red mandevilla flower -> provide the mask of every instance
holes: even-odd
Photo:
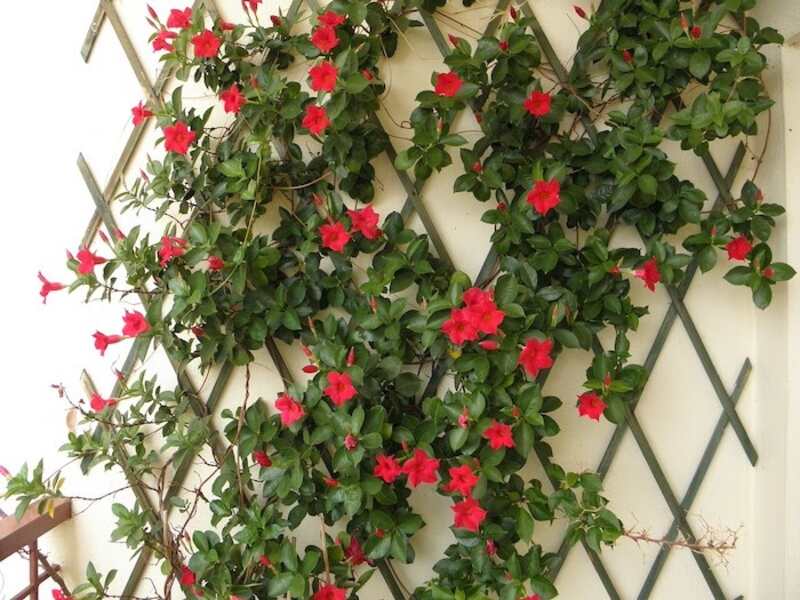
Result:
[[[449,492],[456,492],[466,497],[470,496],[474,487],[478,483],[478,478],[467,464],[462,466],[451,467],[448,471],[450,478],[450,482],[443,487],[444,491]]]
[[[123,335],[130,337],[136,337],[148,332],[150,329],[150,325],[143,314],[138,311],[126,311],[123,317],[124,326],[122,331]]]
[[[494,451],[503,447],[510,448],[514,448],[515,445],[513,440],[511,427],[507,424],[496,421],[493,421],[492,425],[483,432],[482,436],[489,441],[489,445]]]
[[[409,485],[416,487],[422,483],[436,483],[438,476],[439,459],[430,457],[424,450],[417,448],[414,452],[413,456],[405,461],[402,467],[402,471],[407,477]]]
[[[531,338],[526,344],[520,354],[518,362],[531,377],[536,377],[540,370],[552,367],[553,361],[551,354],[553,343],[551,339],[539,340],[535,338]]]
[[[76,257],[79,263],[77,269],[78,273],[82,275],[86,275],[93,272],[95,266],[106,263],[107,259],[99,256],[90,251],[88,248],[82,248],[77,253]]]
[[[345,557],[353,566],[357,566],[366,562],[367,560],[366,556],[360,543],[355,536],[351,536],[349,545],[344,549]]]
[[[646,287],[651,291],[655,291],[655,285],[659,282],[661,278],[656,259],[655,258],[651,258],[644,263],[641,268],[635,270],[633,275],[643,281]]]
[[[364,208],[359,210],[348,210],[347,214],[350,219],[352,228],[360,232],[366,239],[373,240],[379,238],[382,232],[378,226],[379,216],[370,205]]]
[[[469,308],[456,308],[451,310],[450,318],[442,324],[441,329],[454,345],[461,345],[467,342],[476,340],[478,336],[478,328],[473,314]]]
[[[476,533],[487,516],[487,511],[481,508],[478,502],[473,498],[469,497],[462,501],[455,504],[451,507],[454,513],[454,523],[455,527],[465,529]]]
[[[729,260],[738,260],[742,261],[747,259],[748,254],[753,250],[753,245],[747,237],[743,235],[740,235],[727,243],[725,247],[728,255]]]
[[[168,236],[162,236],[161,243],[158,252],[160,266],[163,268],[174,258],[180,257],[185,254],[185,250],[188,243],[187,241],[181,238]]]
[[[331,62],[326,60],[311,68],[308,73],[311,83],[311,89],[317,92],[323,91],[326,92],[332,92],[336,87],[338,72],[338,68]]]
[[[399,463],[393,456],[389,456],[384,454],[381,454],[376,457],[376,466],[374,467],[373,474],[388,484],[392,484],[403,472]]]
[[[599,395],[593,391],[589,391],[578,396],[578,412],[580,416],[584,416],[594,420],[598,421],[604,410],[606,409],[607,405]]]
[[[116,401],[112,399],[104,399],[96,392],[91,395],[90,401],[90,405],[93,411],[97,412],[101,412],[107,408],[116,404]]]
[[[306,108],[302,122],[302,126],[310,131],[313,135],[318,135],[324,132],[331,123],[328,117],[325,107],[309,104]]]
[[[527,194],[527,201],[541,216],[546,216],[549,211],[557,206],[560,202],[560,182],[556,179],[547,181],[541,180],[535,182],[533,189]]]
[[[312,44],[321,52],[325,54],[331,52],[334,48],[338,46],[340,41],[336,32],[335,28],[327,25],[320,25],[312,31],[311,40]]]
[[[540,91],[534,90],[524,102],[523,105],[527,112],[536,117],[542,117],[547,115],[551,111],[552,98],[550,94]]]
[[[211,255],[208,259],[208,266],[209,270],[214,271],[219,271],[223,269],[225,265],[224,260],[220,257],[215,255]]]
[[[326,584],[319,588],[319,590],[313,595],[312,600],[346,600],[346,594],[345,590],[332,584]]]
[[[174,47],[170,40],[177,38],[177,33],[165,29],[161,29],[152,41],[152,47],[154,51],[162,51],[173,52]]]
[[[40,272],[36,275],[42,284],[39,293],[42,298],[42,303],[46,305],[47,298],[50,293],[58,291],[64,289],[66,286],[63,284],[56,282],[52,282],[46,279],[44,275]]]
[[[167,151],[183,155],[187,153],[189,148],[192,143],[196,139],[196,135],[193,131],[189,129],[186,123],[182,121],[178,121],[173,125],[165,127],[163,131],[165,140],[164,144]]]
[[[262,467],[266,468],[272,466],[272,462],[266,452],[259,450],[257,450],[252,453],[252,457],[255,462]]]
[[[171,9],[166,23],[167,27],[172,28],[184,29],[191,26],[192,9],[188,7],[183,10],[177,9]]]
[[[320,24],[334,28],[344,23],[346,19],[346,17],[338,14],[330,10],[318,16],[318,20]]]
[[[457,73],[450,71],[452,72],[437,74],[434,91],[437,95],[445,97],[454,97],[462,87],[463,81]]]
[[[323,392],[337,407],[340,407],[356,396],[357,392],[351,381],[350,375],[347,373],[329,372],[327,376],[327,381],[328,385]]]
[[[179,579],[180,584],[184,586],[191,586],[195,585],[196,581],[196,576],[194,572],[186,566],[184,564],[181,568],[181,573]]]
[[[300,403],[286,393],[282,393],[278,397],[275,403],[275,407],[280,413],[281,422],[285,427],[289,427],[304,417],[305,413],[304,409]]]
[[[124,339],[122,336],[116,335],[107,335],[97,331],[93,335],[95,348],[100,351],[101,356],[104,356],[105,352],[110,345],[118,343]]]
[[[152,112],[144,106],[142,100],[138,104],[131,109],[132,114],[133,118],[133,123],[135,127],[143,123],[146,118],[152,117],[154,113]]]
[[[325,224],[321,225],[319,230],[322,242],[322,246],[339,253],[342,253],[351,236],[342,223],[337,221],[331,224]]]
[[[223,103],[223,108],[226,113],[239,113],[247,101],[237,85],[233,84],[219,95]]]
[[[199,58],[212,58],[217,56],[222,41],[210,30],[204,30],[204,31],[194,36],[191,40],[194,50],[195,56]]]

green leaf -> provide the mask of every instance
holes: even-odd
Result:
[[[696,51],[691,56],[689,64],[689,70],[696,79],[703,79],[710,70],[711,62],[711,57],[706,51]]]

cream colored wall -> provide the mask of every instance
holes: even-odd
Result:
[[[33,21],[49,45],[34,46],[22,26],[4,34],[4,56],[24,54],[27,61],[9,62],[11,88],[0,97],[5,118],[2,172],[6,193],[6,225],[0,244],[5,261],[4,340],[0,365],[5,395],[0,421],[0,464],[14,470],[24,461],[45,455],[50,470],[64,462],[55,452],[65,435],[65,411],[49,384],[63,382],[74,399],[83,396],[78,373],[86,368],[104,393],[114,384],[113,366],[120,363],[127,348],[116,347],[102,360],[91,346],[91,332],[117,328],[122,308],[54,294],[45,308],[38,301],[37,269],[57,279],[65,248],[75,249],[93,206],[74,164],[79,150],[85,154],[102,186],[131,128],[129,110],[142,96],[111,28],[106,23],[88,66],[81,61],[78,50],[95,7],[94,0],[77,3],[55,3]],[[800,597],[800,524],[795,508],[800,500],[800,480],[793,469],[800,447],[796,429],[800,409],[788,402],[797,384],[797,281],[783,290],[769,314],[756,314],[746,294],[722,282],[723,267],[698,279],[686,301],[729,391],[745,356],[752,358],[756,370],[738,409],[762,456],[757,470],[749,468],[736,438],[728,431],[690,517],[699,528],[702,520],[719,529],[741,527],[739,546],[727,565],[715,565],[727,593],[757,600]],[[721,410],[683,328],[676,323],[637,413],[676,494],[681,497]],[[773,202],[800,195],[800,185],[792,176],[800,165],[800,49],[778,51],[768,79],[776,97],[786,94],[774,111],[771,146],[759,180]],[[422,196],[457,265],[474,276],[488,248],[488,227],[480,222],[482,207],[468,195],[451,193],[455,167],[430,179]],[[120,568],[122,581],[133,561],[125,547],[107,542],[112,523],[109,498],[90,507],[49,539],[48,548],[55,560],[64,564],[69,581],[78,581],[85,561],[93,560],[101,570]],[[560,360],[547,387],[567,402],[557,416],[564,432],[553,443],[556,458],[569,469],[594,469],[613,428],[579,419],[569,401],[578,393],[588,355],[573,351]],[[606,485],[615,510],[626,522],[661,536],[672,520],[631,435],[626,437]],[[430,70],[441,69],[439,53],[424,30],[413,30],[385,71],[391,84],[380,117],[390,133],[406,138],[408,133],[391,125],[409,115],[416,91],[428,85]],[[428,491],[416,491],[413,499],[429,524],[416,542],[418,563],[398,569],[408,588],[423,582],[450,538],[445,500]],[[657,549],[625,542],[602,556],[624,599],[635,597]],[[652,598],[705,598],[709,595],[689,553],[673,553]],[[573,15],[570,0],[540,0],[532,4],[562,58],[570,57],[582,24]],[[581,600],[605,597],[582,549],[576,547],[558,580],[562,598]],[[147,47],[143,2],[115,2],[153,81],[158,63]],[[643,360],[666,308],[666,296],[661,289],[655,296],[637,290],[635,299],[652,307],[634,343],[634,360]],[[800,31],[800,11],[795,0],[762,0],[762,22],[771,21],[789,33]],[[382,214],[399,208],[405,196],[386,158],[376,164],[380,184],[376,208]],[[71,467],[68,491],[91,497],[122,485],[120,477],[97,474],[81,480]],[[254,393],[272,399],[280,388],[270,357],[261,353],[253,367]],[[680,174],[698,182],[713,197],[713,186],[698,158],[677,152]],[[0,566],[9,583],[6,592],[22,587],[23,565],[10,560]],[[244,396],[244,372],[238,372],[228,386],[224,404],[235,407]],[[486,1],[459,16],[482,30],[489,14]],[[14,24],[32,20],[28,3],[9,3],[7,19]],[[550,549],[559,542],[563,525],[537,527],[537,534]],[[724,171],[731,158],[732,143],[714,145],[713,154]],[[783,230],[786,251],[793,264],[800,265],[800,246]],[[364,597],[375,600],[389,596],[376,575]],[[238,0],[217,1],[231,21],[242,15]],[[319,530],[308,522],[299,540],[316,543]],[[297,377],[303,358],[284,347]],[[458,127],[468,132],[477,129],[471,115],[464,115]],[[788,232],[800,231],[800,216],[789,213]],[[158,355],[146,367],[169,375]],[[632,232],[621,231],[617,243],[635,244]],[[151,4],[163,14],[174,3],[161,0]],[[149,151],[156,137],[151,130],[141,148]],[[737,187],[754,167],[748,158]],[[203,103],[201,90],[184,94]],[[138,592],[146,596],[151,589],[145,582]],[[446,33],[465,34],[440,23]],[[129,495],[122,491],[116,500],[129,502]],[[762,140],[750,140],[751,148],[761,148]],[[199,467],[189,481],[202,476]]]

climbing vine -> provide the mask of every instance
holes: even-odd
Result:
[[[548,440],[560,432],[553,414],[563,400],[546,393],[543,381],[559,355],[577,347],[594,352],[584,381],[575,381],[576,409],[585,418],[621,423],[649,373],[629,360],[629,337],[649,311],[631,300],[631,286],[676,286],[692,261],[708,272],[721,260],[732,262],[725,279],[749,289],[758,308],[769,306],[774,285],[794,276],[792,267],[774,260],[768,243],[782,206],[767,201],[753,181],[713,204],[693,182],[679,178],[663,144],[665,140],[702,155],[715,140],[757,133],[759,115],[772,106],[761,77],[767,63],[761,48],[782,38],[747,15],[756,1],[606,0],[594,14],[576,6],[576,16],[587,21],[570,71],[558,74],[536,34],[539,22],[510,8],[493,34],[474,41],[451,36],[449,53],[408,119],[412,143],[395,157],[395,166],[421,182],[456,161],[461,171],[453,186],[485,205],[494,259],[476,280],[459,271],[398,213],[379,214],[373,162],[391,143],[376,115],[388,87],[381,74],[405,35],[445,2],[336,0],[307,21],[295,11],[268,17],[259,0],[246,0],[247,23],[232,24],[187,7],[162,18],[150,8],[151,46],[182,81],[201,83],[218,101],[207,109],[185,103],[180,85],[165,103],[140,103],[131,110],[135,127],[157,126],[164,158],[153,159],[117,199],[124,209],[158,217],[156,237],[137,227],[122,232],[107,220],[100,247],[78,249],[66,265],[74,277],[67,285],[41,277],[43,299],[63,289],[109,300],[138,295],[142,308],[125,311],[120,333],[96,331],[92,343],[102,355],[111,346],[132,344],[138,360],[160,348],[182,372],[191,364],[204,372],[225,365],[247,368],[247,393],[235,410],[221,410],[222,432],[215,432],[215,409],[181,385],[169,389],[147,373],[121,383],[117,396],[72,403],[84,420],[62,449],[86,472],[122,468],[138,495],[135,504],[113,504],[117,525],[110,537],[157,558],[166,578],[162,598],[177,584],[189,595],[217,598],[285,597],[335,600],[354,597],[377,568],[397,600],[405,597],[389,561],[414,562],[414,539],[425,534],[425,523],[414,507],[414,489],[429,485],[452,502],[452,542],[413,597],[422,600],[552,598],[555,555],[544,550],[534,536],[535,521],[567,520],[571,543],[583,541],[595,552],[615,543],[626,530],[606,504],[599,475],[566,471],[553,462]],[[274,340],[300,345],[308,361],[297,380],[279,364],[287,389],[275,399],[250,398],[250,364],[265,346],[280,364]],[[19,499],[19,510],[63,496],[61,474],[45,478],[42,463],[8,478],[6,496]],[[199,488],[185,491],[165,483],[197,455],[208,471]],[[113,578],[89,566],[86,582],[71,592],[77,599],[105,598]],[[321,544],[298,548],[292,532],[314,516],[323,525]],[[611,238],[620,225],[633,227],[642,238],[642,248],[617,246]],[[544,458],[548,483],[522,475],[533,451]],[[455,126],[464,111],[473,111],[481,133],[470,141]],[[194,527],[199,503],[210,510],[210,524]],[[288,76],[300,61],[307,65],[304,82]],[[215,110],[228,116],[225,127],[210,126]],[[614,332],[613,348],[602,348],[598,335]]]

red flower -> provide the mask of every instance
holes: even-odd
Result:
[[[332,584],[323,585],[313,596],[311,600],[346,600],[346,594],[345,589],[339,588]]]
[[[487,513],[474,498],[469,497],[462,501],[455,504],[451,507],[454,513],[454,523],[455,527],[469,530],[475,532],[479,530],[481,523],[485,520]]]
[[[490,299],[468,306],[467,310],[474,326],[482,333],[491,335],[495,334],[504,320],[505,314],[502,310],[499,310],[493,300]]]
[[[183,10],[177,9],[171,9],[171,10],[166,23],[167,27],[172,28],[184,29],[191,26],[192,9],[188,7]]]
[[[123,335],[130,337],[136,337],[149,331],[150,329],[150,325],[142,313],[138,311],[126,311],[123,317],[124,326],[122,331]]]
[[[320,234],[323,247],[327,248],[336,252],[342,253],[351,236],[342,223],[338,221],[332,224],[325,224],[320,227]]]
[[[154,51],[166,51],[170,52],[174,50],[174,47],[169,40],[177,38],[177,33],[165,29],[161,29],[151,43]]]
[[[350,561],[353,566],[357,566],[366,562],[366,556],[363,551],[362,547],[358,540],[355,536],[351,536],[349,545],[344,549],[345,557]]]
[[[247,101],[243,94],[241,92],[236,84],[234,84],[220,94],[220,98],[223,102],[223,108],[226,113],[238,113]]]
[[[311,40],[312,44],[322,53],[328,53],[336,47],[340,41],[334,28],[327,25],[320,25],[312,31]]]
[[[327,116],[327,112],[325,107],[309,104],[306,109],[302,122],[302,126],[307,129],[313,134],[318,135],[324,132],[331,123]]]
[[[208,264],[209,270],[214,271],[219,271],[223,269],[225,265],[224,260],[220,257],[215,255],[211,255],[208,259]]]
[[[174,258],[182,256],[185,252],[187,241],[181,238],[168,236],[162,236],[161,243],[158,252],[160,266],[163,268]]]
[[[377,463],[373,471],[373,474],[388,484],[392,484],[403,472],[400,465],[394,457],[383,454],[379,454],[376,458]]]
[[[186,586],[191,586],[195,585],[196,581],[196,574],[186,566],[184,564],[181,568],[181,573],[179,579],[181,585]]]
[[[587,14],[583,8],[579,6],[575,5],[573,7],[575,11],[578,16],[585,19],[587,18]]]
[[[259,5],[262,1],[263,0],[243,0],[243,5],[249,5],[249,7],[252,12],[256,12]]]
[[[448,337],[453,344],[461,345],[468,341],[473,341],[477,339],[478,335],[478,329],[474,319],[474,315],[469,308],[458,308],[451,310],[450,318],[442,324],[441,329]]]
[[[275,407],[280,413],[281,422],[284,426],[288,427],[304,417],[305,411],[300,403],[286,393],[282,393],[278,397],[275,403]]]
[[[259,450],[257,450],[252,453],[252,457],[254,461],[262,467],[268,467],[272,466],[272,462],[266,452]]]
[[[353,450],[358,446],[359,439],[351,434],[347,434],[344,439],[344,447],[348,450]]]
[[[541,596],[538,594],[532,594],[534,595],[530,595],[524,598],[524,600],[541,600]]]
[[[514,448],[515,445],[513,440],[511,427],[507,424],[496,421],[493,421],[492,425],[483,432],[483,437],[489,441],[489,445],[494,451],[503,447],[510,448]]]
[[[48,296],[52,292],[58,291],[65,288],[65,285],[57,282],[52,282],[46,279],[40,271],[37,275],[42,284],[39,294],[43,299],[43,304],[45,304]]]
[[[556,207],[560,202],[560,182],[555,179],[547,181],[541,180],[535,182],[533,189],[527,194],[527,202],[540,214],[544,216],[552,209]]]
[[[467,408],[465,407],[462,412],[459,416],[457,421],[460,428],[465,429],[469,427],[470,414]]]
[[[324,394],[339,408],[356,396],[357,392],[351,381],[350,375],[347,373],[329,372],[327,376],[328,385],[324,390]]]
[[[152,116],[155,114],[145,107],[141,101],[131,109],[133,117],[133,122],[134,126],[137,126],[144,122],[144,120]]]
[[[634,271],[634,275],[643,281],[646,287],[651,291],[655,291],[655,286],[660,280],[660,273],[655,258],[652,258],[644,263],[642,267]]]
[[[346,17],[338,14],[330,10],[329,10],[324,13],[318,16],[318,21],[323,25],[331,27],[336,27],[344,23],[346,19]]]
[[[434,90],[437,95],[447,97],[454,97],[462,87],[463,81],[456,72],[452,72],[438,74],[437,76]]]
[[[205,333],[204,327],[197,325],[191,327],[191,330],[193,334],[197,337],[202,337]]]
[[[725,247],[727,251],[729,260],[746,260],[748,254],[752,251],[753,247],[752,244],[747,237],[743,235],[739,235],[738,237],[730,241]]]
[[[168,152],[172,152],[183,155],[187,153],[189,147],[196,138],[196,134],[190,130],[185,122],[179,121],[173,125],[164,128],[165,148]]]
[[[331,62],[326,60],[311,68],[308,73],[311,80],[311,89],[317,92],[323,91],[328,92],[332,92],[336,87],[338,72],[338,68]]]
[[[489,351],[494,351],[498,349],[499,345],[497,341],[493,340],[483,340],[477,344],[483,349]]]
[[[263,566],[268,568],[273,565],[272,564],[268,556],[262,554],[259,558],[259,563]]]
[[[487,303],[493,303],[493,297],[491,292],[485,291],[478,287],[472,287],[465,291],[462,296],[462,299],[466,307],[472,307]]]
[[[518,364],[522,365],[526,372],[532,377],[536,377],[540,370],[552,367],[553,361],[551,354],[553,343],[551,339],[539,340],[535,338],[530,338],[521,352],[518,360]]]
[[[379,238],[382,232],[378,226],[379,216],[370,205],[364,208],[359,210],[348,210],[347,213],[350,219],[352,228],[359,231],[366,239],[373,240]]]
[[[622,57],[624,61],[625,62],[629,64],[633,62],[634,58],[632,54],[629,50],[625,49],[622,53]]]
[[[435,484],[438,478],[437,470],[439,466],[439,459],[431,458],[423,449],[415,449],[413,457],[406,460],[402,467],[402,472],[408,477],[408,482],[412,487],[416,487],[421,483],[428,483]]]
[[[443,487],[446,492],[457,492],[466,497],[470,496],[474,487],[478,483],[478,478],[473,472],[471,468],[467,465],[462,465],[455,467],[451,467],[448,471],[451,481]]]
[[[210,30],[204,30],[204,31],[194,36],[191,40],[194,47],[195,56],[199,58],[212,58],[217,56],[222,41]]]
[[[53,589],[51,593],[52,593],[52,596],[53,600],[72,600],[72,597],[68,596],[65,594],[59,589]]]
[[[79,274],[86,275],[93,272],[95,266],[106,263],[107,259],[96,255],[87,248],[81,248],[78,252],[76,257],[79,263],[77,270]]]
[[[101,412],[107,407],[115,405],[116,401],[112,399],[104,399],[96,392],[91,395],[90,404],[93,411],[97,412]]]
[[[590,391],[591,392],[586,392],[578,396],[578,411],[580,416],[585,416],[598,422],[607,405],[597,393]]]
[[[548,114],[551,109],[552,98],[550,94],[536,90],[531,92],[530,96],[524,101],[523,105],[527,112],[536,117],[542,117]]]
[[[93,334],[94,340],[94,347],[100,351],[101,356],[104,356],[105,352],[110,345],[118,343],[124,339],[122,336],[114,335],[108,336],[98,331]]]
[[[323,477],[323,483],[328,487],[332,488],[337,487],[339,482],[335,478],[327,477]]]
[[[700,27],[695,25],[691,28],[690,33],[691,37],[694,39],[698,39],[702,37],[702,30]]]

